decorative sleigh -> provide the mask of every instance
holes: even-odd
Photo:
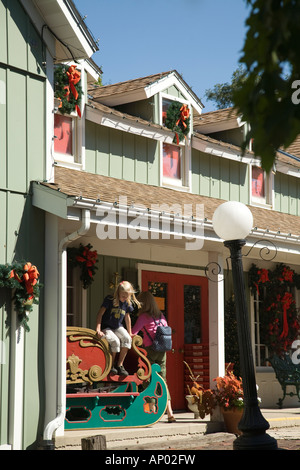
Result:
[[[145,350],[141,348],[142,340],[140,336],[133,337],[132,347],[128,352],[124,365],[129,375],[125,377],[110,374],[112,359],[108,343],[105,339],[99,339],[95,331],[89,329],[76,327],[67,327],[67,364],[66,379],[67,385],[66,406],[65,429],[73,430],[80,429],[115,428],[150,426],[159,420],[164,414],[167,403],[167,388],[165,382],[159,374],[161,368],[155,364],[151,366]]]

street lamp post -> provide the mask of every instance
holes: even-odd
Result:
[[[242,433],[233,443],[233,450],[278,450],[277,441],[265,432],[269,428],[269,424],[264,418],[259,407],[256,384],[254,364],[251,342],[249,319],[246,298],[242,259],[242,248],[246,243],[245,238],[251,230],[253,225],[253,218],[251,212],[244,204],[234,201],[230,201],[220,205],[216,210],[213,216],[213,226],[216,233],[220,238],[224,240],[224,244],[230,251],[236,310],[238,340],[240,357],[241,373],[243,383],[244,399],[244,410],[243,415],[239,424],[239,428]]]

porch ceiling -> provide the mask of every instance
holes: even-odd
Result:
[[[97,203],[120,204],[120,201],[125,202],[128,207],[149,209],[159,206],[161,211],[168,212],[168,207],[173,214],[175,207],[182,216],[187,214],[184,208],[189,207],[195,220],[199,220],[199,208],[203,204],[204,214],[204,227],[212,229],[211,221],[214,212],[219,205],[225,201],[166,188],[122,180],[116,178],[108,177],[56,166],[54,183],[40,182],[34,186],[34,205],[54,213],[61,217],[67,218],[70,208],[78,207],[86,201]],[[298,243],[300,239],[300,217],[257,207],[249,206],[254,218],[253,236],[259,236],[268,239],[275,239],[281,243]],[[51,194],[52,200],[55,196],[55,207],[52,211],[45,202]]]

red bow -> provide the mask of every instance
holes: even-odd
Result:
[[[82,256],[78,255],[76,256],[76,260],[80,262],[85,263],[87,268],[89,268],[93,266],[96,262],[97,255],[97,251],[90,251],[88,247],[84,247],[83,251]],[[88,273],[91,278],[93,274],[91,269],[88,269]]]
[[[76,101],[78,98],[78,93],[75,87],[75,85],[79,82],[81,78],[81,74],[80,72],[76,70],[76,66],[75,65],[71,65],[73,66],[70,66],[67,72],[66,71],[69,80],[69,84],[71,91],[75,98]],[[75,105],[78,114],[81,118],[81,113],[80,109],[78,105]]]
[[[28,262],[23,266],[24,273],[21,279],[17,272],[13,269],[10,274],[10,278],[14,278],[15,279],[20,283],[24,282],[26,288],[27,294],[32,294],[28,297],[27,301],[33,299],[34,295],[33,294],[33,287],[37,284],[38,276],[39,278],[39,273],[36,267],[29,262]]]
[[[190,113],[188,106],[185,103],[180,109],[180,116],[176,123],[176,125],[177,127],[181,120],[181,123],[186,130],[187,126],[185,122],[189,117]],[[176,137],[177,145],[179,144],[179,138],[177,132],[175,132]]]

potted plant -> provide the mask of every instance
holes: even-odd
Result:
[[[189,376],[193,384],[191,388],[189,385],[187,385],[188,393],[186,396],[188,407],[190,411],[194,412],[194,417],[204,419],[206,415],[211,414],[216,405],[214,394],[212,390],[208,389],[204,389],[197,381],[199,376],[195,377],[194,376],[189,365],[184,361],[184,363],[190,372]]]
[[[238,425],[242,416],[244,407],[244,398],[242,380],[234,375],[234,373],[227,368],[225,377],[218,377],[213,380],[216,382],[216,389],[214,392],[216,401],[220,406],[224,419],[226,429],[229,433],[240,434],[238,427]]]

